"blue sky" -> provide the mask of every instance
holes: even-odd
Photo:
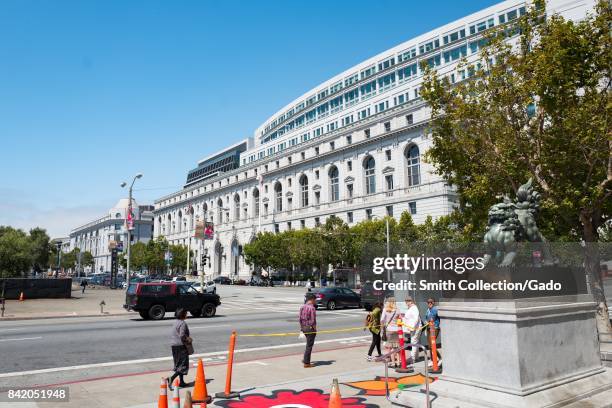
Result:
[[[47,228],[52,236],[64,236],[74,227],[103,215],[126,192],[119,187],[121,181],[141,171],[145,175],[136,186],[135,197],[139,203],[152,203],[156,198],[180,189],[188,172],[200,158],[253,134],[254,129],[285,104],[332,76],[376,54],[424,32],[496,3],[487,0],[422,2],[400,1],[187,1],[63,0],[47,1],[3,0],[0,6],[0,224],[28,228],[38,225]]]

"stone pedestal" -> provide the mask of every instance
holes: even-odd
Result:
[[[443,374],[431,385],[432,407],[539,407],[561,407],[612,389],[612,374],[602,366],[595,322],[595,304],[589,295],[579,295],[543,298],[494,301],[456,301],[440,303],[439,310],[441,319],[443,368]],[[413,407],[425,406],[424,394],[404,391],[395,395],[395,402]]]

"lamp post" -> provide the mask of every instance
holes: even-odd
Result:
[[[132,217],[132,196],[133,186],[136,180],[142,178],[142,173],[138,173],[138,174],[134,176],[129,188],[128,201],[128,213],[126,214],[127,246],[127,256],[126,279],[126,285],[129,289],[130,277],[130,261],[131,239],[131,231],[130,226],[127,222],[127,219]],[[126,182],[122,182],[121,187],[124,188],[127,184]]]
[[[388,216],[384,218],[384,219],[386,226],[386,255],[388,259],[390,256],[390,241],[389,222],[389,218]],[[387,269],[387,282],[391,282],[391,273],[389,269]],[[378,215],[374,215],[370,218],[372,219],[376,218],[381,219]]]

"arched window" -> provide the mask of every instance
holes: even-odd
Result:
[[[299,181],[300,187],[301,206],[303,207],[307,207],[309,202],[308,180],[308,178],[304,175],[302,175]]]
[[[217,201],[217,224],[221,224],[223,220],[223,203],[221,198],[220,197]]]
[[[330,201],[338,201],[339,199],[339,172],[337,168],[338,167],[333,166],[329,171],[330,189]]]
[[[365,194],[374,194],[376,191],[375,168],[375,161],[372,156],[368,156],[364,161],[365,179]]]
[[[253,194],[254,212],[254,216],[257,217],[259,216],[260,212],[260,197],[258,188],[254,188],[252,196]]]
[[[276,182],[274,189],[275,193],[275,208],[277,212],[278,212],[282,211],[283,205],[282,206],[283,203],[282,186],[280,182]]]
[[[204,221],[208,220],[207,219],[208,206],[207,203],[203,203],[202,208],[202,216]]]
[[[234,199],[234,218],[236,221],[240,219],[240,198],[239,194],[235,194]]]
[[[417,185],[421,183],[420,176],[420,159],[419,148],[415,145],[411,145],[406,149],[407,169],[408,186],[413,186]]]

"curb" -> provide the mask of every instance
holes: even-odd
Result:
[[[71,318],[94,317],[122,316],[131,316],[131,314],[126,314],[126,312],[121,313],[116,313],[92,314],[70,315],[61,315],[45,316],[11,317],[0,317],[0,322],[5,321],[33,320],[51,319],[66,318]]]

